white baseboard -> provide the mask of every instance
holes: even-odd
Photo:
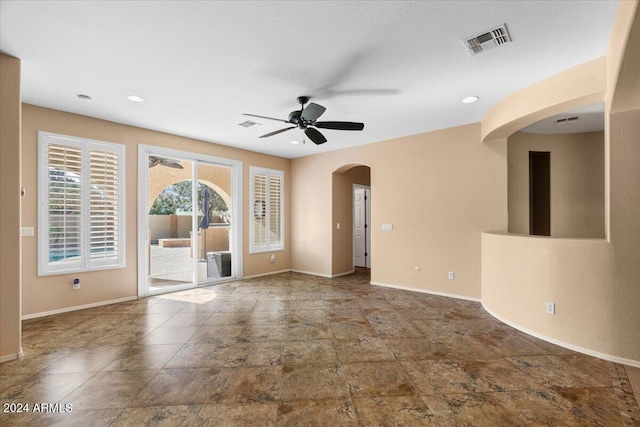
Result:
[[[293,271],[289,269],[285,269],[283,270],[275,271],[271,272],[256,274],[247,276],[243,276],[241,280],[261,277],[278,274],[285,273]]]
[[[482,302],[482,306],[487,312],[500,321],[524,333],[567,349],[605,360],[635,367],[640,368],[640,361],[620,357],[596,351],[586,348],[578,346],[559,340],[552,338],[528,329],[507,320],[495,313]]]
[[[331,275],[313,272],[304,271],[291,269],[286,269],[288,270],[283,270],[265,273],[247,276],[244,276],[243,279],[248,279],[282,273],[291,272],[310,275],[319,277],[332,278],[336,278],[355,273],[355,269],[353,270]]]
[[[104,301],[88,304],[78,306],[68,307],[60,309],[24,315],[20,319],[25,320],[43,317],[51,315],[92,308],[111,304],[128,301],[135,300],[139,297],[133,296],[131,297],[126,297],[112,300]]]
[[[4,356],[0,356],[0,363],[1,363],[18,359],[23,357],[24,355],[23,351],[19,351],[21,352],[9,354]]]
[[[335,278],[344,276],[356,273],[354,268],[353,270],[331,275],[332,278]]]
[[[297,273],[305,274],[315,276],[328,278],[332,278],[332,275],[325,274],[313,272],[298,270],[293,269],[290,271]]]
[[[408,287],[404,286],[381,283],[372,281],[370,283],[371,285],[385,287],[422,293],[453,298],[458,299],[466,300],[476,302],[480,302],[480,299],[471,297],[454,294],[446,293],[435,291],[427,290],[419,288]]]

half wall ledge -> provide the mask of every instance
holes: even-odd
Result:
[[[617,286],[613,245],[605,239],[585,239],[544,237],[483,232],[482,237],[482,280],[481,301],[484,308],[497,319],[525,333],[572,350],[619,363],[640,367],[640,354],[635,353],[637,345],[625,339],[623,331],[636,327],[633,319],[620,317],[614,290]],[[555,314],[548,314],[545,307],[548,302],[555,303]]]

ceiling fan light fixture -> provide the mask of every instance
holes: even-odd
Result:
[[[129,101],[134,102],[135,102],[139,103],[144,101],[145,100],[141,97],[134,95],[130,95],[126,97]]]
[[[479,100],[479,97],[477,96],[469,96],[462,99],[462,102],[466,104],[471,103],[473,103]]]

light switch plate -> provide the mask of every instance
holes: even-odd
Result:
[[[392,231],[393,229],[393,224],[382,224],[382,230],[385,231]]]
[[[24,236],[34,236],[34,227],[21,227],[21,235]]]

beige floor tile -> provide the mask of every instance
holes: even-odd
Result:
[[[347,388],[340,365],[296,365],[292,366],[286,365],[283,370],[282,375],[282,389],[280,400],[282,401],[342,398],[347,398],[349,394]]]
[[[153,379],[135,398],[130,405],[131,407],[148,406],[202,405],[213,388],[216,379],[220,370],[215,368],[185,368],[183,369],[165,369],[159,372]]]
[[[101,347],[75,351],[57,362],[46,368],[44,372],[51,373],[84,372],[96,372],[101,370],[110,363],[126,351],[127,347]]]
[[[11,361],[0,363],[0,376],[9,375],[15,375],[32,374],[43,370],[72,353],[75,349],[60,347],[59,348],[34,350],[26,350],[24,357]]]
[[[438,425],[432,422],[433,417],[424,402],[418,396],[397,396],[390,397],[354,398],[353,402],[357,415],[359,421],[362,426],[395,426],[410,427]]]
[[[347,398],[343,400],[308,400],[281,402],[278,408],[278,425],[287,427],[310,426],[324,426],[328,427],[341,426],[347,427],[350,426],[356,427],[359,425],[355,415],[355,411],[351,403]]]
[[[295,340],[295,341],[307,339],[332,339],[333,335],[328,324],[320,323],[297,323],[288,325],[287,334],[288,340]]]
[[[391,361],[395,360],[393,354],[386,346],[383,340],[375,337],[365,337],[355,340],[337,340],[335,345],[339,360],[343,363],[373,361]]]
[[[587,356],[528,336],[491,317],[477,302],[372,286],[367,269],[358,269],[355,274],[334,279],[287,273],[221,284],[42,318],[23,321],[24,358],[0,364],[0,402],[67,402],[73,405],[73,413],[0,414],[0,425],[48,426],[155,425],[331,425],[459,426],[464,425],[573,425],[640,426],[640,408],[637,404],[640,371]]]
[[[124,426],[149,427],[163,426],[170,427],[186,427],[194,425],[197,419],[201,406],[199,405],[182,405],[180,406],[163,406],[147,407],[127,408],[122,412],[113,424],[113,427],[126,427]]]
[[[351,322],[332,322],[329,324],[335,340],[357,340],[364,337],[376,337],[377,335],[376,331],[370,326],[368,322],[361,323]]]
[[[45,373],[35,374],[24,381],[13,386],[3,391],[0,395],[0,402],[5,403],[27,403],[31,404],[41,402],[54,403],[59,401],[72,392],[95,374],[92,372],[88,373],[55,373],[47,374]]]
[[[220,373],[206,400],[205,404],[224,403],[249,403],[256,402],[265,403],[277,401],[280,396],[280,386],[282,379],[282,366],[241,366],[243,367],[223,368]]]
[[[115,371],[99,372],[63,399],[63,403],[70,403],[74,409],[92,409],[123,408],[127,407],[140,391],[144,389],[149,382],[158,374],[159,370],[145,370],[143,371]]]
[[[282,365],[285,353],[285,341],[253,341],[251,342],[240,342],[230,347],[226,355],[226,359],[224,363],[224,367],[249,366]]]
[[[303,341],[290,341],[287,343],[286,350],[283,360],[285,364],[292,365],[319,364],[333,364],[338,363],[338,359],[333,340],[307,340]]]
[[[163,367],[168,368],[221,368],[233,343],[222,341],[218,344],[209,342],[195,343],[190,342],[181,347]]]
[[[640,406],[640,368],[633,367],[629,366],[625,366],[626,372],[628,376],[629,381],[638,403]]]
[[[203,406],[199,413],[196,425],[207,426],[252,427],[263,426],[265,427],[276,426],[278,405],[275,403],[232,403],[228,404],[208,404]]]
[[[199,328],[199,326],[183,326],[179,327],[169,326],[159,326],[142,339],[142,343],[146,345],[173,344],[183,344],[187,342]]]
[[[398,396],[402,396],[415,394],[416,392],[407,375],[397,362],[368,362],[364,363],[355,363],[343,364],[342,369],[351,397]]]
[[[161,344],[159,345],[152,345],[129,347],[103,369],[106,371],[120,371],[135,370],[158,369],[163,368],[166,364],[178,351],[183,346],[180,344]]]
[[[310,309],[308,310],[293,310],[289,312],[288,321],[290,324],[299,323],[327,323],[328,321],[327,315],[325,310],[319,309]]]
[[[549,387],[582,387],[587,388],[611,386],[611,379],[608,362],[582,355],[566,355],[562,356],[550,355],[543,356],[511,357],[507,359],[521,370],[536,378],[543,384]]]
[[[25,424],[9,422],[7,425],[13,426],[16,425],[27,425],[30,427],[84,427],[88,426],[97,427],[104,427],[111,426],[114,421],[121,413],[122,409],[91,409],[79,410],[72,408],[70,412],[35,413],[27,414],[28,418],[22,418]]]

